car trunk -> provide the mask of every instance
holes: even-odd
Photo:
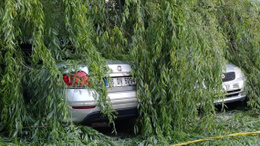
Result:
[[[105,83],[107,87],[108,92],[108,96],[110,99],[114,107],[116,103],[117,104],[127,104],[131,105],[132,104],[136,104],[137,101],[136,96],[136,84],[132,76],[131,75],[131,66],[125,62],[111,61],[109,63],[108,61],[108,66],[110,69],[109,75],[110,77],[108,82],[108,79],[105,79]],[[124,105],[127,106],[129,105]]]

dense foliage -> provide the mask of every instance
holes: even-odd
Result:
[[[241,67],[247,76],[249,105],[253,108],[259,108],[260,57],[259,44],[260,40],[259,31],[260,27],[259,20],[259,13],[260,3],[256,0],[191,0],[187,1],[179,0],[154,1],[140,0],[84,0],[80,1],[74,0],[1,0],[0,5],[0,81],[0,141],[18,140],[26,142],[40,142],[57,143],[66,142],[86,144],[104,143],[113,145],[112,140],[97,133],[90,128],[82,127],[69,122],[64,122],[68,117],[66,100],[63,92],[64,86],[61,69],[56,66],[57,62],[66,63],[68,68],[75,66],[79,63],[88,63],[90,72],[91,87],[97,90],[100,96],[99,103],[103,114],[109,118],[110,123],[114,125],[116,114],[110,103],[106,101],[107,92],[103,82],[103,78],[108,70],[104,63],[106,59],[126,60],[131,64],[133,69],[132,73],[137,82],[137,89],[139,117],[134,131],[141,133],[148,142],[157,143],[156,139],[165,144],[170,140],[183,137],[189,131],[208,131],[218,128],[214,125],[215,109],[213,102],[216,97],[223,97],[221,76],[225,62],[231,62]],[[200,116],[198,112],[198,103],[200,103]]]

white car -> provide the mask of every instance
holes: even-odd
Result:
[[[73,75],[67,75],[68,71],[64,73],[63,77],[64,81],[68,86],[66,90],[67,102],[68,100],[69,108],[72,114],[72,121],[77,123],[88,124],[104,120],[103,116],[100,112],[100,107],[96,105],[96,102],[94,96],[98,93],[93,89],[84,88],[83,84],[88,85],[89,84],[88,77],[89,71],[87,65],[83,66],[79,66],[80,71],[79,71]],[[128,118],[137,116],[138,112],[137,111],[136,84],[131,74],[131,68],[129,64],[123,62],[115,61],[108,61],[107,64],[111,71],[109,74],[111,81],[109,82],[104,77],[104,82],[107,87],[108,93],[108,97],[110,98],[113,108],[118,112],[117,119],[124,118]],[[241,70],[241,69],[232,64],[227,64],[225,73],[223,73],[222,77],[223,83],[223,87],[226,92],[226,98],[219,100],[215,101],[215,103],[220,103],[224,102],[226,103],[245,100],[246,96],[244,93],[245,83],[245,79],[244,75]],[[72,78],[77,78],[79,77],[81,78],[81,82],[79,83]],[[74,81],[76,85],[78,86],[72,86]],[[112,84],[109,87],[108,83]]]
[[[225,98],[220,100],[215,101],[215,103],[220,103],[224,101],[224,103],[227,103],[239,101],[244,101],[246,98],[245,89],[245,85],[246,79],[241,69],[238,67],[230,63],[226,65],[226,69],[224,73],[222,75],[222,85],[225,91],[226,91]]]

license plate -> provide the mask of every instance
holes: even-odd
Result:
[[[223,84],[223,87],[225,91],[237,89],[240,87],[239,84],[240,83],[236,83],[232,84]]]
[[[106,87],[110,87],[108,86],[111,85],[111,87],[116,87],[127,86],[131,86],[136,85],[136,83],[134,79],[132,78],[134,77],[120,77],[116,78],[110,78],[110,79],[109,83],[106,78],[105,81],[104,79]]]
[[[226,85],[223,85],[224,90],[227,91],[230,89],[230,85],[228,84],[224,84]]]

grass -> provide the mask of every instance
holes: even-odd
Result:
[[[237,133],[242,133],[260,131],[260,114],[259,110],[252,110],[238,104],[238,106],[234,105],[230,105],[232,106],[236,106],[223,112],[218,112],[215,119],[215,128],[209,131],[187,133],[184,141],[182,140],[176,140],[172,142],[175,143],[179,143],[201,139],[203,139],[211,137],[222,136]],[[236,146],[243,145],[260,145],[260,135],[249,135],[245,136],[242,136],[228,137],[215,140],[210,140],[202,142],[198,142],[189,145],[232,145]]]
[[[205,139],[211,137],[223,136],[236,133],[244,133],[251,132],[260,131],[260,110],[255,110],[249,109],[242,104],[239,103],[229,104],[225,111],[220,111],[221,109],[219,106],[214,122],[215,127],[208,131],[201,131],[179,132],[173,137],[169,144],[175,144],[201,139]],[[238,146],[251,145],[260,145],[260,135],[246,135],[243,136],[226,137],[219,139],[193,143],[189,145],[192,145],[220,145]],[[156,137],[152,137],[149,139],[142,139],[142,136],[138,136],[134,138],[130,138],[120,139],[117,143],[120,145],[147,145],[161,142],[156,141]]]

